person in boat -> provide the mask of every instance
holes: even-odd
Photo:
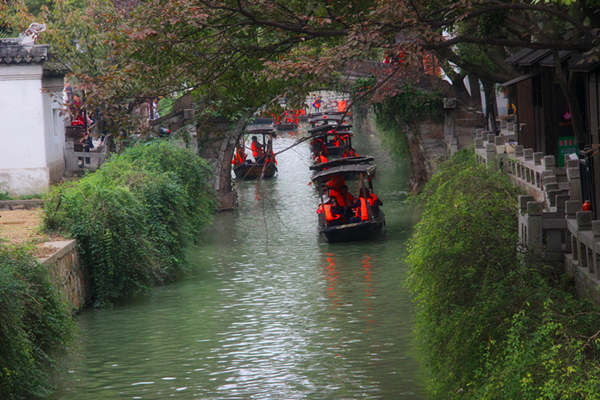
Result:
[[[328,151],[324,141],[322,137],[317,137],[311,141],[312,152],[313,151],[316,155],[320,151],[322,151],[324,155],[327,155]]]
[[[352,148],[348,148],[343,154],[344,159],[345,158],[350,157],[358,157],[358,153],[353,149]]]
[[[335,175],[326,182],[326,187],[330,189],[339,190],[342,186],[346,185],[346,182],[344,176],[340,174],[341,175]]]
[[[337,203],[344,211],[344,215],[349,219],[352,215],[352,207],[355,202],[353,195],[348,191],[348,186],[344,184],[339,189],[331,188],[329,190],[329,198],[335,198]]]
[[[321,150],[315,158],[315,161],[318,163],[324,163],[328,162],[328,158],[324,155],[323,151]]]
[[[340,147],[343,143],[343,141],[341,135],[337,134],[336,134],[333,139],[332,141],[333,143],[336,147]]]
[[[272,147],[272,142],[269,142],[268,146],[267,147],[268,149],[266,153],[264,158],[265,162],[265,164],[268,164],[272,162],[276,165],[277,165],[277,161],[274,154]]]
[[[368,221],[370,216],[369,211],[370,206],[369,199],[369,193],[367,188],[361,188],[359,195],[352,207],[352,216],[349,222],[359,222]]]
[[[368,196],[367,199],[368,203],[372,210],[374,216],[378,216],[379,212],[379,207],[383,205],[383,203],[375,194],[371,192],[369,193],[367,189]]]
[[[321,97],[317,97],[313,103],[312,105],[317,112],[318,112],[321,106],[322,101]]]
[[[259,143],[256,136],[252,136],[251,148],[253,157],[257,163],[261,162],[264,157],[264,150],[263,145]]]
[[[244,145],[240,143],[237,144],[235,154],[232,163],[234,166],[243,164],[246,160],[247,159],[247,155],[245,151]]]
[[[343,224],[345,219],[343,212],[344,210],[338,205],[335,196],[327,202],[318,206],[317,214],[324,214],[325,219],[327,226],[333,226]]]

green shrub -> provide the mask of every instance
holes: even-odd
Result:
[[[214,195],[209,185],[210,171],[205,162],[191,152],[162,141],[155,141],[130,148],[120,155],[114,156],[96,172],[88,175],[76,182],[68,183],[52,190],[45,203],[45,224],[48,229],[64,231],[76,239],[83,264],[89,271],[92,279],[92,292],[97,305],[103,305],[143,290],[151,286],[172,280],[185,264],[184,248],[194,235],[208,220],[214,208]]]
[[[53,361],[51,355],[56,351],[63,348],[70,335],[73,325],[69,313],[56,290],[49,282],[46,268],[42,267],[34,258],[22,249],[13,249],[0,245],[0,398],[9,400],[43,396],[51,389],[48,385],[48,371]]]
[[[473,153],[464,151],[445,163],[428,184],[420,198],[423,208],[422,219],[417,225],[409,247],[408,261],[410,268],[408,283],[416,303],[416,331],[421,353],[430,377],[429,388],[433,398],[514,399],[545,399],[594,398],[592,393],[599,393],[599,341],[594,335],[600,326],[600,311],[583,300],[573,298],[550,268],[535,264],[517,251],[516,191],[505,176],[475,164]]]
[[[426,119],[437,121],[443,121],[443,96],[440,92],[434,91],[433,92],[421,90],[410,85],[404,85],[397,95],[386,98],[379,103],[374,103],[374,109],[378,123],[385,129],[392,130],[396,130],[410,124]]]

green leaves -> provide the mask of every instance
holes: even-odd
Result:
[[[477,164],[471,151],[462,151],[444,164],[427,185],[419,199],[423,205],[423,215],[411,240],[407,260],[411,268],[407,282],[417,305],[416,334],[430,377],[429,388],[433,398],[488,399],[580,399],[595,398],[600,391],[600,350],[595,335],[600,325],[600,312],[583,299],[576,299],[565,288],[563,282],[555,281],[556,271],[517,253],[516,208],[516,191],[505,176]]]
[[[63,348],[71,333],[73,326],[69,313],[56,290],[49,282],[46,268],[41,266],[34,258],[22,249],[15,249],[0,245],[0,398],[8,400],[45,396],[50,389],[48,381],[48,368],[52,362],[51,354]]]
[[[104,164],[101,169],[75,183],[68,183],[53,190],[45,203],[45,225],[49,228],[63,231],[77,239],[81,258],[92,277],[92,289],[96,304],[102,306],[144,290],[151,286],[172,280],[185,265],[184,248],[191,242],[193,235],[209,220],[214,208],[213,192],[209,184],[210,170],[203,160],[189,151],[161,141],[156,141],[132,147]]]

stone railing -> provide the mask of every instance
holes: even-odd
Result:
[[[504,136],[500,136],[478,132],[475,136],[475,152],[478,160],[489,166],[493,165],[502,169],[511,179],[515,184],[521,188],[536,201],[545,203],[544,208],[554,212],[558,206],[558,202],[563,202],[569,199],[574,200],[580,200],[581,185],[578,160],[566,160],[566,167],[557,168],[554,156],[549,155],[539,152],[535,152],[531,149],[525,149],[520,145],[507,144]]]
[[[510,177],[513,182],[528,194],[519,196],[519,206],[518,221],[520,243],[531,252],[540,256],[547,261],[563,261],[568,275],[574,278],[578,294],[600,304],[600,220],[592,220],[593,212],[582,210],[581,184],[579,160],[565,159],[565,167],[557,167],[554,156],[545,155],[519,145],[508,144],[502,135],[498,136],[481,131],[475,133],[475,151],[477,160],[491,167],[499,168]]]
[[[568,275],[574,278],[577,292],[580,296],[589,298],[597,304],[600,304],[600,220],[592,220],[593,216],[591,211],[581,211],[580,201],[567,201],[566,226],[566,242],[567,246],[565,256],[564,254],[565,268]]]
[[[65,175],[70,176],[84,170],[94,171],[98,169],[108,156],[110,147],[110,135],[108,135],[98,151],[91,150],[90,152],[76,151],[76,144],[72,141],[65,142],[64,156],[65,162]]]

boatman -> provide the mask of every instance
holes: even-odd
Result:
[[[260,159],[264,156],[264,152],[263,147],[257,140],[257,136],[252,136],[252,140],[251,145],[252,154],[256,162],[259,162],[259,158]]]

